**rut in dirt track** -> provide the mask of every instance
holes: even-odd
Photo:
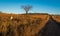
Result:
[[[41,36],[59,36],[60,36],[60,23],[59,23],[52,18],[52,16],[50,16],[50,20],[49,20],[41,31],[40,30]],[[39,34],[38,32],[38,36],[40,36]]]

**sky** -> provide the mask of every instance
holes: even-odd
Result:
[[[0,0],[0,11],[7,13],[14,13],[18,14],[25,13],[25,11],[23,10],[24,9],[20,7],[23,5],[31,5],[32,7],[30,11],[28,12],[31,13],[42,13],[55,14],[60,14],[60,0]]]

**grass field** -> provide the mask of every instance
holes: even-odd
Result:
[[[38,35],[38,33],[46,24],[50,19],[50,15],[48,14],[26,14],[28,15],[24,14],[0,14],[0,35],[3,36],[36,36],[37,33]],[[53,19],[57,21],[58,22],[60,22],[60,16],[53,15],[55,16],[51,15]],[[11,15],[13,18],[14,19],[11,19]]]

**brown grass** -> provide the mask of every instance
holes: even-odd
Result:
[[[54,20],[57,20],[55,21],[60,22],[60,16],[58,15],[54,15],[56,16],[52,16]]]
[[[38,14],[27,14],[29,15],[23,14],[0,14],[0,34],[3,36],[35,36],[36,33],[37,35],[39,31],[43,28],[50,18],[50,16],[46,14],[42,15],[43,14],[36,15]],[[13,16],[14,17],[11,21],[10,17]],[[55,17],[52,18],[57,19]],[[59,20],[60,20],[60,19],[59,18]]]

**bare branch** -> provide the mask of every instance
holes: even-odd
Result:
[[[25,11],[27,15],[28,13],[28,11],[33,7],[29,5],[24,6],[24,4],[22,7]]]

